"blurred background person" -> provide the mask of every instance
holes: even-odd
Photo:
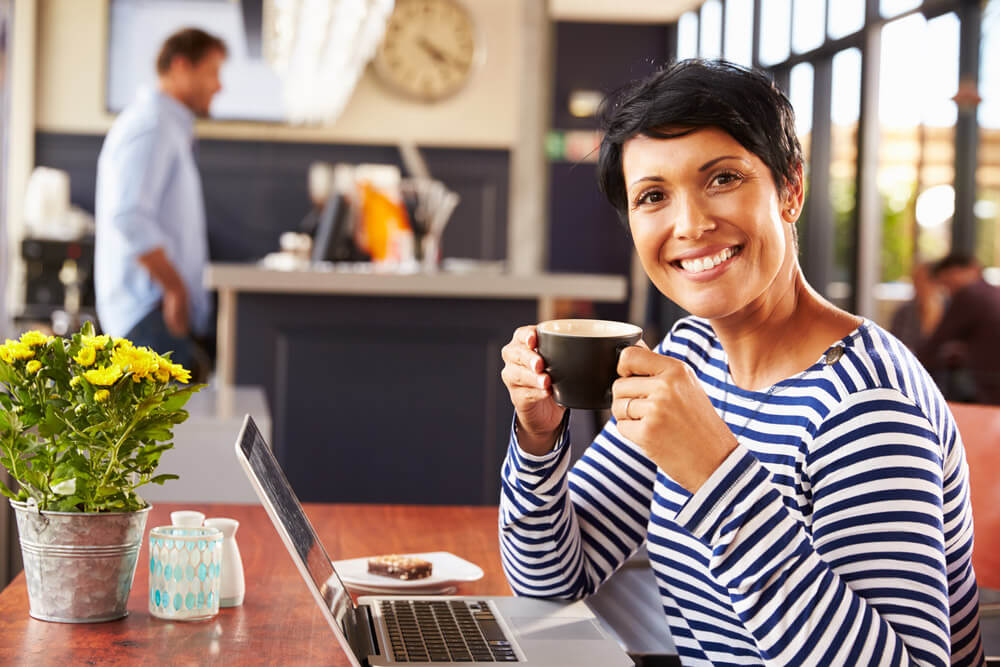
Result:
[[[953,253],[938,261],[932,268],[932,279],[948,293],[948,303],[918,350],[919,358],[938,380],[944,394],[950,400],[988,404],[1000,404],[1000,349],[997,345],[997,335],[1000,330],[1000,289],[984,280],[981,267],[974,257],[961,253]],[[929,305],[932,301],[931,292],[924,292],[923,297]]]
[[[931,277],[932,264],[924,262],[914,262],[911,277],[914,294],[913,298],[898,308],[892,316],[890,327],[891,332],[913,351],[917,351],[922,343],[933,330],[940,320],[944,308],[945,300],[940,287]]]
[[[203,195],[194,150],[194,117],[208,115],[213,97],[221,90],[219,72],[228,52],[224,41],[199,29],[189,28],[174,33],[164,43],[157,58],[158,86],[144,88],[115,121],[105,140],[98,160],[96,196],[95,281],[97,313],[103,332],[164,352],[173,351],[173,360],[205,376],[207,356],[199,352],[195,337],[207,336],[211,325],[211,300],[202,283],[202,274],[209,258]]]

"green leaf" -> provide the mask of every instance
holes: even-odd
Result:
[[[52,405],[47,405],[45,409],[45,419],[39,424],[38,431],[42,437],[49,438],[61,434],[66,428],[65,423],[56,415]]]
[[[98,488],[96,492],[96,497],[101,498],[106,498],[121,493],[121,488],[114,486],[106,485]]]
[[[155,483],[153,484],[163,485],[167,481],[175,479],[179,479],[179,476],[175,474],[160,474],[150,479],[148,483]]]
[[[55,410],[64,410],[72,406],[72,403],[64,398],[59,397],[57,398],[52,398],[47,401],[47,405],[52,407]]]
[[[193,394],[198,391],[206,385],[191,385],[193,386],[184,387],[173,392],[167,395],[163,405],[164,409],[168,411],[177,411],[184,407]],[[185,412],[185,420],[187,415]]]
[[[83,336],[91,336],[91,337],[95,335],[95,329],[93,323],[90,321],[86,321],[83,325],[80,330],[80,334]]]
[[[50,487],[53,493],[64,496],[77,494],[77,481],[75,477],[74,478],[62,480],[51,484]]]
[[[0,493],[8,498],[15,500],[18,500],[18,494],[13,493],[0,479]]]
[[[54,504],[55,511],[71,512],[72,511],[80,511],[79,505],[85,505],[85,501],[76,495],[72,495],[56,500]]]
[[[68,341],[65,338],[57,337],[48,344],[48,348],[52,355],[53,366],[61,368],[67,368],[67,363],[66,346]]]

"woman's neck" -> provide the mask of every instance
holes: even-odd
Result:
[[[732,381],[742,389],[761,390],[810,367],[829,346],[855,329],[861,323],[860,319],[833,306],[809,286],[796,265],[790,281],[777,292],[735,314],[710,322],[727,354]]]

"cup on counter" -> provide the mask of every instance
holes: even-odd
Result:
[[[170,516],[172,525],[182,527],[198,527],[202,526],[205,519],[205,514],[201,512],[190,510],[181,510],[171,512]]]
[[[612,401],[612,385],[618,376],[617,363],[623,349],[638,342],[643,330],[635,325],[616,321],[585,319],[561,319],[542,322],[537,325],[538,351],[546,365],[545,372],[550,375],[554,400],[563,407],[589,409],[608,409]]]
[[[200,620],[210,618],[218,614],[220,601],[223,532],[217,528],[203,527],[162,526],[151,529],[149,536],[149,610],[152,615],[166,620]]]

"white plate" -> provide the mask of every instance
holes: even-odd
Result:
[[[419,591],[429,593],[433,591],[446,589],[455,583],[476,581],[485,575],[480,567],[449,552],[430,552],[426,553],[400,554],[430,561],[433,565],[431,576],[412,580],[403,580],[381,575],[372,574],[367,571],[367,557],[338,561],[334,562],[334,566],[342,581],[350,587],[373,592]]]

